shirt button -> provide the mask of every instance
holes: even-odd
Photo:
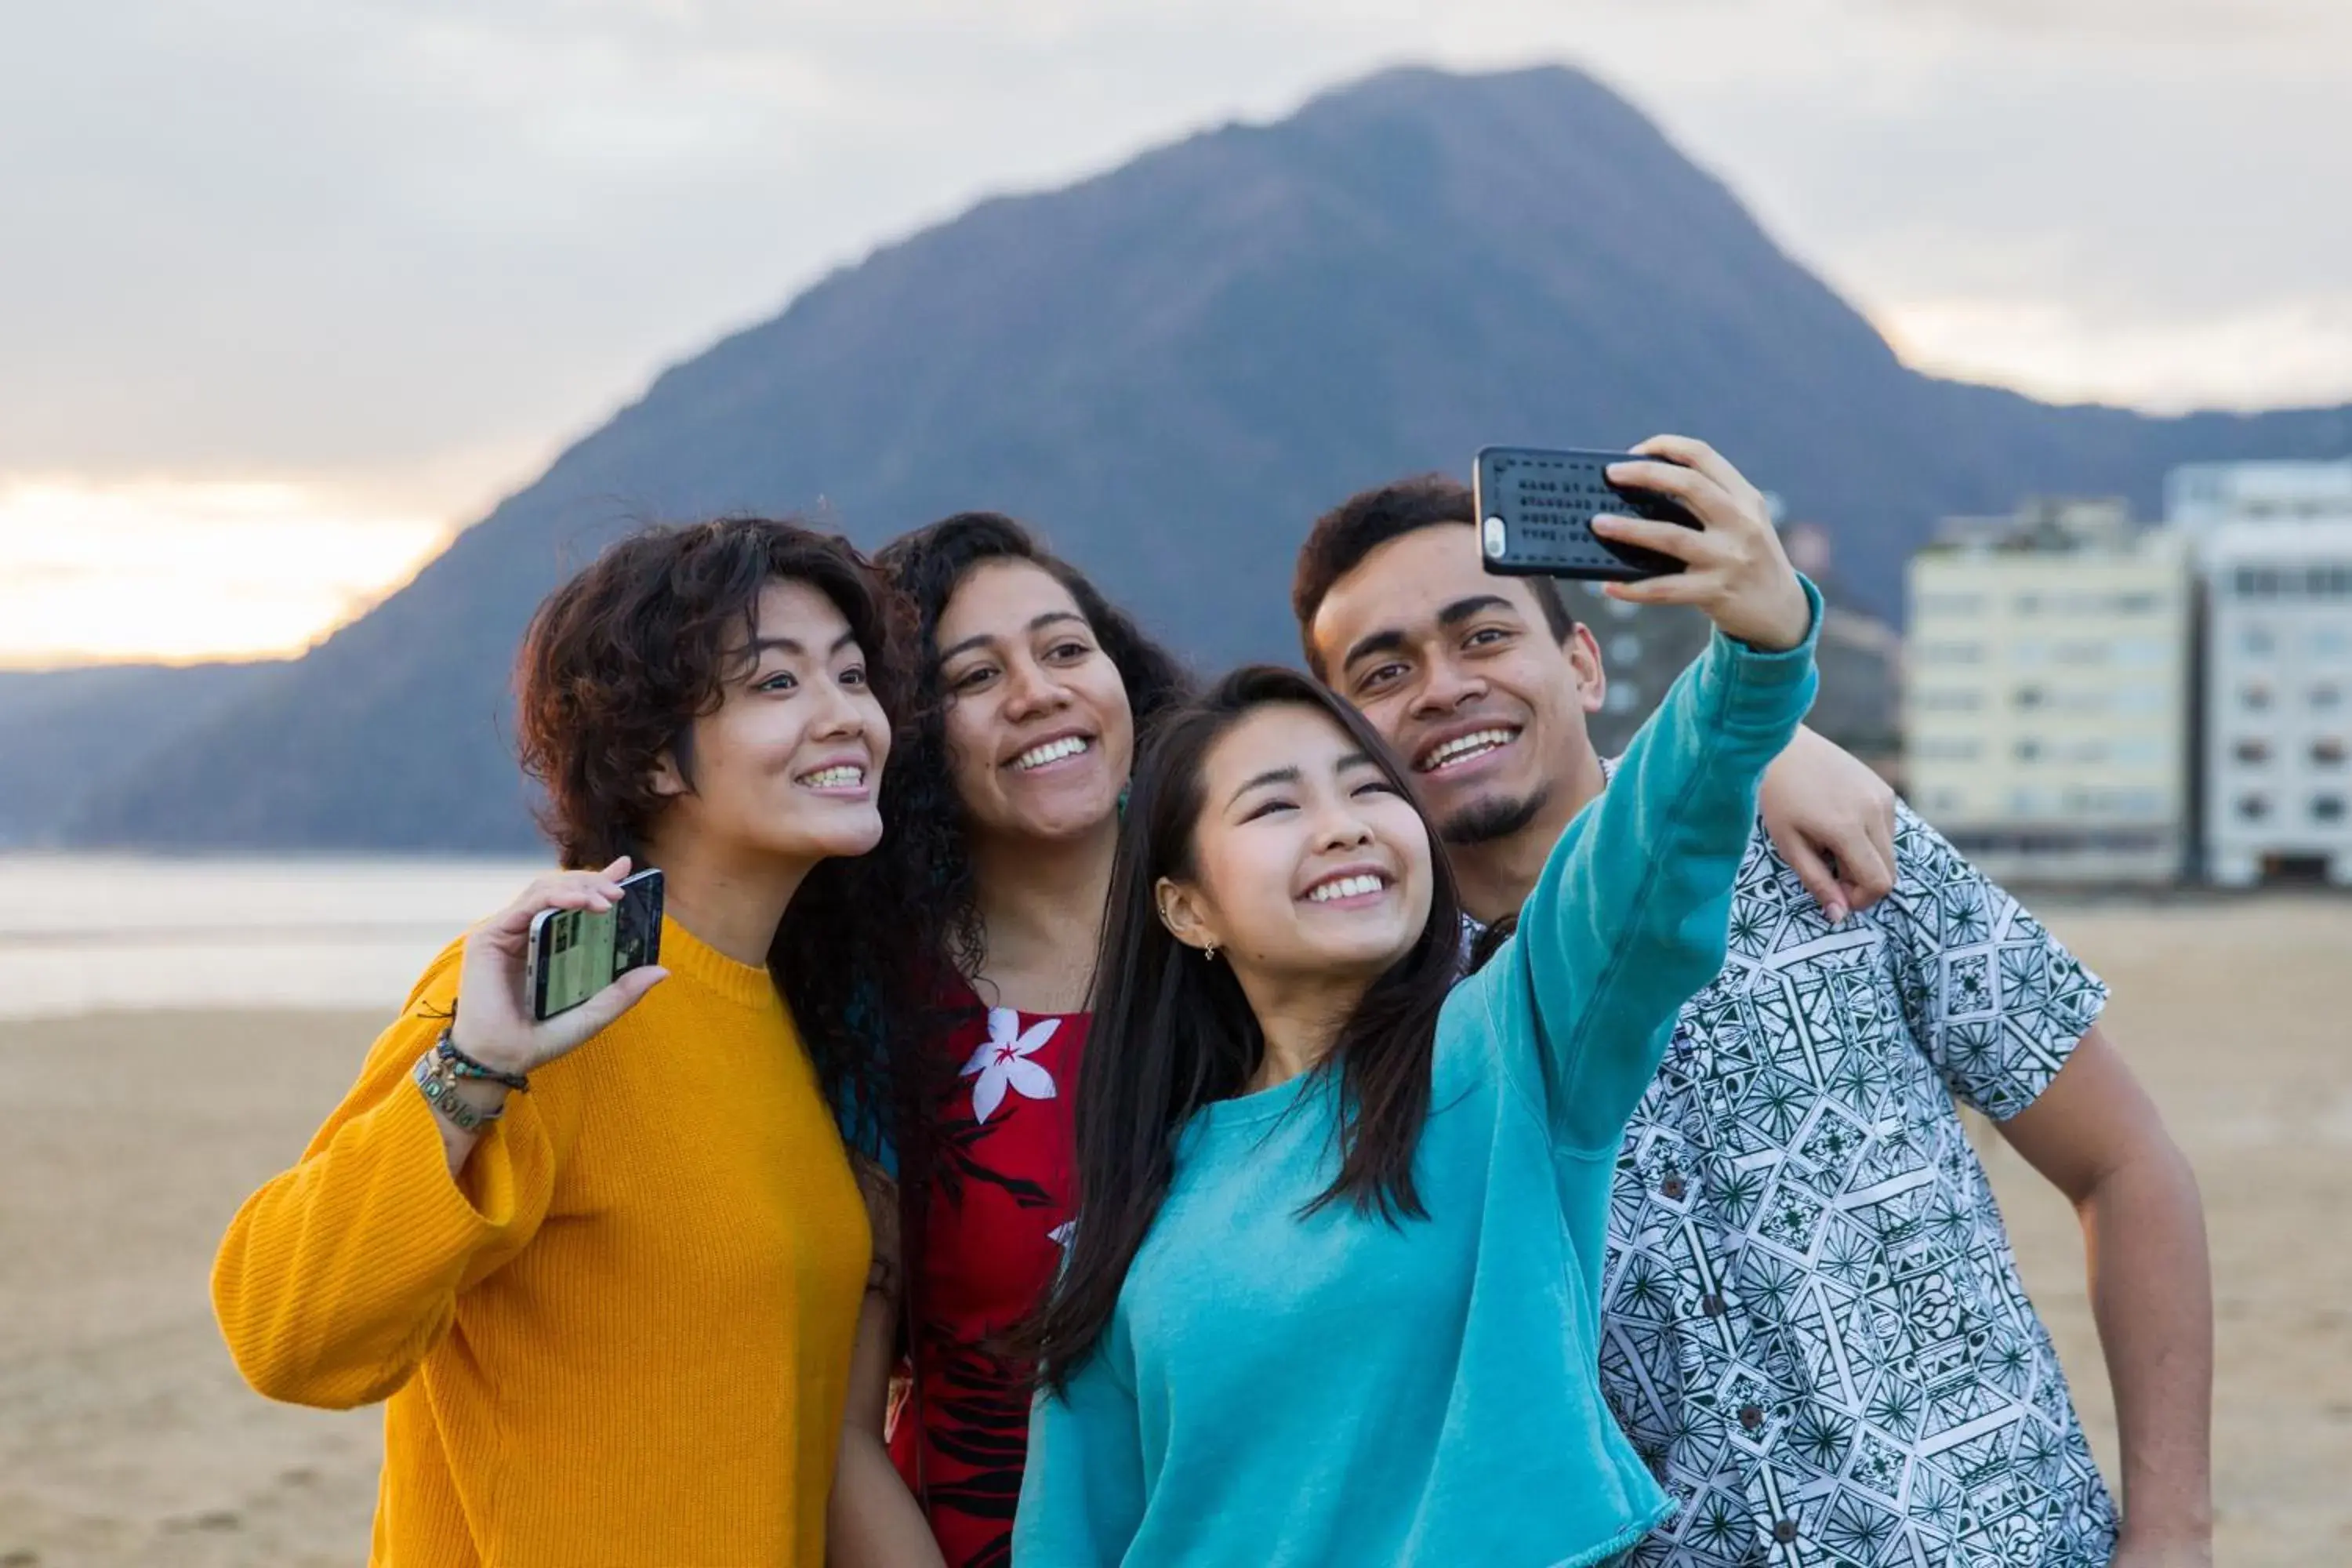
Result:
[[[1793,1520],[1784,1519],[1776,1522],[1773,1527],[1773,1535],[1776,1542],[1785,1544],[1795,1541],[1798,1533],[1797,1524]]]
[[[1668,1175],[1661,1184],[1661,1192],[1669,1201],[1679,1201],[1684,1197],[1685,1190],[1685,1183],[1679,1175]]]
[[[1761,1426],[1763,1420],[1763,1413],[1760,1407],[1753,1404],[1741,1406],[1738,1415],[1738,1421],[1743,1427],[1751,1432]]]
[[[1706,1317],[1715,1318],[1724,1315],[1727,1306],[1722,1295],[1710,1293],[1703,1297],[1700,1309]]]

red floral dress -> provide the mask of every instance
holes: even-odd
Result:
[[[1030,1399],[1026,1370],[997,1354],[992,1342],[1032,1311],[1055,1277],[1071,1215],[1074,1137],[1071,1092],[1091,1016],[1025,1014],[970,1000],[970,1015],[944,1043],[961,1070],[929,1142],[925,1201],[913,1238],[914,1390],[891,1434],[892,1458],[920,1499],[950,1568],[1003,1568],[1011,1562],[1011,1536],[1025,1455]]]

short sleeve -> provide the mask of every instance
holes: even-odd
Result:
[[[1923,1051],[1959,1101],[1997,1121],[2008,1120],[2029,1107],[2056,1076],[2105,1007],[2107,987],[2019,903],[1906,807],[1898,809],[1895,889],[1873,914],[1888,933],[1905,1018]]]

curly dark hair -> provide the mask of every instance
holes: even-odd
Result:
[[[956,514],[902,535],[877,552],[877,563],[908,601],[913,619],[917,689],[907,728],[898,735],[884,803],[885,821],[921,879],[915,913],[917,940],[940,969],[970,977],[985,966],[985,936],[978,913],[976,879],[968,851],[964,808],[955,793],[944,734],[949,698],[938,679],[936,628],[957,588],[975,567],[994,561],[1025,562],[1048,574],[1068,592],[1119,674],[1130,706],[1138,752],[1158,720],[1191,695],[1192,681],[1181,661],[1146,636],[1131,617],[1109,603],[1083,574],[1048,551],[1023,524],[1001,513],[977,511]]]
[[[777,579],[803,582],[823,593],[845,616],[866,658],[867,680],[897,732],[908,706],[905,604],[849,542],[784,520],[731,517],[685,526],[654,526],[618,541],[549,596],[534,614],[516,666],[517,733],[522,767],[546,792],[538,820],[568,868],[601,867],[624,853],[637,858],[665,803],[651,786],[656,764],[667,754],[692,787],[692,722],[719,709],[726,680],[750,658],[761,592]],[[883,1074],[861,1032],[870,999],[862,989],[897,979],[874,970],[867,957],[893,953],[894,858],[877,855],[819,864],[801,885],[773,938],[768,962],[830,1101],[846,1116],[879,1119],[885,1104]]]

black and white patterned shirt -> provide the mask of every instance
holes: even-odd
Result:
[[[1759,828],[1738,876],[1726,968],[1685,1007],[1666,1061],[1632,1121],[1616,1176],[1604,1278],[1602,1382],[1616,1417],[1683,1509],[1625,1560],[1643,1568],[2086,1568],[2109,1563],[2116,1521],[2046,1331],[2025,1295],[1987,1177],[1959,1123],[1955,1100],[2002,1120],[2032,1103],[2100,1013],[2105,988],[2013,900],[1906,809],[1897,824],[1897,887],[1878,907],[1832,928]]]

